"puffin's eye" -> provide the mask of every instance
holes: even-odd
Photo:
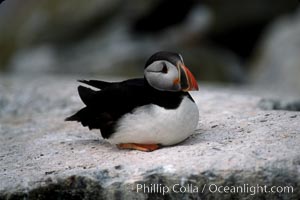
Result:
[[[162,73],[166,74],[168,71],[168,67],[167,69],[166,63],[163,63],[163,67],[161,71]]]

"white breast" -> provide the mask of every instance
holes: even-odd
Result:
[[[172,145],[181,142],[194,133],[198,123],[199,115],[198,109],[196,104],[185,96],[180,105],[177,109],[166,109],[153,104],[148,105],[139,107],[132,111],[132,112],[125,115],[120,119],[115,132],[108,140],[110,142],[114,144],[127,143],[150,144]]]

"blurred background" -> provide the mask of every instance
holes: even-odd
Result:
[[[178,52],[182,54],[186,64],[200,81],[209,81],[236,84],[252,84],[262,86],[268,85],[281,90],[291,89],[300,94],[300,15],[299,0],[187,0],[183,1],[175,0],[153,0],[149,1],[131,0],[92,0],[88,1],[76,0],[70,1],[48,0],[5,0],[0,5],[0,74],[78,74],[88,76],[122,76],[127,77],[142,76],[145,61],[156,51],[165,50]]]

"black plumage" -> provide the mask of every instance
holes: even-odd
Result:
[[[67,118],[66,121],[79,121],[83,126],[87,126],[91,129],[100,129],[103,138],[109,138],[114,133],[119,120],[124,114],[132,112],[135,108],[146,105],[151,104],[157,105],[166,109],[177,109],[183,98],[186,96],[192,99],[188,92],[176,92],[160,91],[151,87],[144,78],[132,79],[121,82],[115,82],[113,83],[95,80],[81,80],[79,81],[102,90],[97,91],[79,85],[78,90],[80,97],[86,106],[73,115]]]
[[[171,63],[176,66],[178,61],[181,61],[183,63],[182,57],[180,56],[181,55],[176,53],[163,51],[152,55],[147,61],[145,65],[145,68],[151,64],[156,61],[163,60],[167,60]]]

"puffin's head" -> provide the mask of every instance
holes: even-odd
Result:
[[[161,51],[163,52],[158,52],[151,56],[146,63],[144,71],[144,75],[148,83],[154,88],[158,90],[165,91],[187,91],[198,90],[198,85],[196,80],[192,74],[184,64],[183,59],[181,55],[176,53]]]

